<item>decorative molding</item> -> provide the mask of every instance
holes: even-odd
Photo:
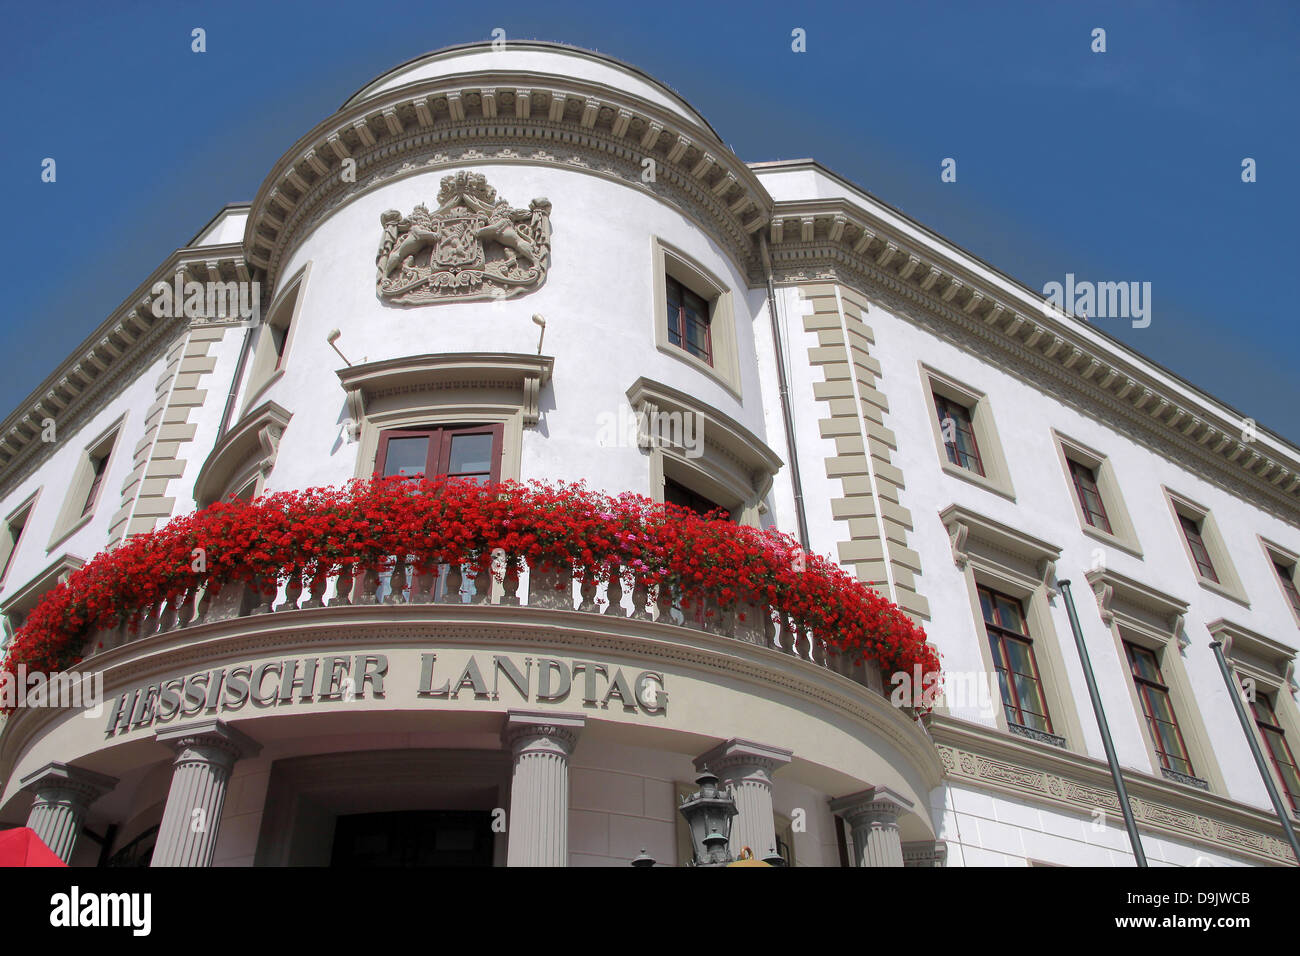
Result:
[[[217,443],[201,467],[195,481],[193,496],[198,507],[203,507],[216,501],[226,492],[232,479],[248,469],[250,462],[264,479],[274,467],[281,438],[293,414],[273,401],[267,401],[249,413]]]
[[[347,395],[348,412],[353,424],[358,425],[366,416],[367,400],[383,395],[425,390],[497,387],[518,389],[525,427],[537,426],[540,416],[540,389],[550,381],[554,363],[554,357],[519,353],[470,352],[466,353],[443,353],[409,356],[340,368],[336,373]]]
[[[1222,642],[1224,655],[1234,667],[1248,676],[1258,678],[1262,675],[1268,684],[1279,683],[1293,694],[1297,688],[1296,679],[1296,651],[1288,646],[1228,620],[1219,618],[1206,625],[1212,639]]]
[[[1165,632],[1162,636],[1176,639],[1180,638],[1189,606],[1187,602],[1165,594],[1107,567],[1091,569],[1085,572],[1085,578],[1091,586],[1104,624],[1109,628],[1118,614],[1120,618],[1133,618],[1132,612],[1125,614],[1126,608],[1145,610],[1164,623]]]
[[[1106,762],[1072,752],[1031,746],[983,726],[936,714],[929,719],[929,729],[950,780],[1055,806],[1088,817],[1096,808],[1117,816],[1121,812]],[[1279,865],[1296,865],[1279,824],[1269,813],[1196,788],[1124,768],[1123,772],[1133,814],[1142,829],[1261,862]]]
[[[1048,586],[1049,597],[1055,594],[1054,579],[1055,564],[1060,556],[1060,549],[1042,540],[954,503],[938,514],[948,533],[955,563],[963,569],[969,557],[968,550],[970,540],[980,541],[997,550],[1030,562],[1037,570],[1037,578]]]
[[[462,170],[442,178],[437,198],[438,206],[432,213],[420,203],[408,217],[391,208],[380,215],[383,236],[377,257],[377,294],[381,300],[398,305],[421,305],[439,302],[507,299],[538,289],[545,281],[550,259],[550,202],[544,198],[532,199],[527,210],[510,208],[481,173]]]
[[[1250,499],[1293,524],[1300,524],[1300,451],[1275,435],[1262,435],[1249,447],[1231,437],[1243,427],[1232,411],[1205,394],[1162,379],[1163,371],[1116,342],[1100,339],[1095,329],[1049,307],[1041,297],[862,193],[860,199],[834,198],[776,203],[773,213],[786,219],[813,217],[812,240],[786,232],[770,248],[776,282],[793,285],[813,280],[845,282],[882,299],[888,308],[1033,383],[1051,390],[1067,403],[1082,408],[1168,458],[1190,468],[1234,494],[1249,492]],[[899,268],[883,266],[876,261],[891,242],[903,253],[890,258]],[[914,255],[928,271],[909,264]],[[845,189],[861,192],[846,181]],[[817,164],[778,164],[785,167]]]

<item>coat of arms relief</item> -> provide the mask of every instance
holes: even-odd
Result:
[[[551,203],[543,197],[532,200],[527,209],[512,208],[486,181],[484,174],[462,171],[442,179],[433,213],[421,202],[406,218],[397,210],[385,210],[380,217],[383,235],[377,257],[377,289],[380,299],[396,304],[425,304],[434,302],[510,298],[538,288],[544,282],[549,264]]]

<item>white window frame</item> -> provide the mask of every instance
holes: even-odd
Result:
[[[940,466],[945,473],[1015,501],[1015,493],[1007,461],[998,436],[990,403],[987,394],[963,383],[923,363],[919,363],[924,405],[934,438]],[[981,475],[949,461],[934,398],[936,393],[968,409],[985,474]]]
[[[113,468],[124,440],[126,413],[124,413],[83,447],[69,484],[67,493],[49,543],[46,547],[47,553],[53,551],[65,540],[88,524],[98,512],[111,486]],[[82,512],[94,478],[93,461],[111,441],[111,446],[107,451],[99,493],[89,511]]]
[[[1093,538],[1141,558],[1142,552],[1135,529],[1124,501],[1120,485],[1109,457],[1053,429],[1052,434],[1067,485],[1067,489],[1082,531]],[[1112,529],[1110,533],[1089,523],[1084,513],[1070,468],[1071,459],[1093,471],[1098,492]]]
[[[658,350],[688,364],[714,379],[740,400],[742,396],[734,296],[728,285],[685,252],[656,236],[651,236],[652,267],[653,335]],[[669,342],[667,330],[667,299],[666,280],[670,276],[709,303],[712,365],[693,355],[686,349]]]
[[[1200,586],[1249,607],[1250,603],[1211,511],[1187,497],[1162,485],[1162,490],[1169,506],[1175,532],[1178,536],[1188,560],[1191,573]],[[1179,518],[1181,514],[1198,523],[1201,538],[1214,569],[1219,578],[1217,582],[1201,574]]]

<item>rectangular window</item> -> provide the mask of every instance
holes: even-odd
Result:
[[[31,512],[31,503],[29,499],[28,504],[6,520],[0,536],[0,546],[3,550],[2,568],[0,566],[0,581],[6,579],[9,570]]]
[[[709,364],[713,365],[709,305],[704,298],[693,292],[676,279],[666,276],[667,330],[669,343],[683,349],[695,357]]]
[[[1286,739],[1271,700],[1267,694],[1257,692],[1255,700],[1251,704],[1260,733],[1266,745],[1286,796],[1293,810],[1300,813],[1300,772]]]
[[[451,425],[424,429],[418,428],[386,430],[380,433],[375,473],[384,476],[422,477],[447,476],[466,478],[481,484],[499,481],[503,442],[503,424]]]
[[[981,586],[977,588],[987,637],[999,683],[1007,720],[1011,724],[1051,734],[1053,729],[1022,605],[1017,599]]]
[[[93,511],[99,495],[107,466],[111,454],[115,436],[92,453],[90,458],[91,472],[91,482],[80,515],[84,516]]]
[[[1131,673],[1146,720],[1148,731],[1162,767],[1189,776],[1195,776],[1189,753],[1180,731],[1168,688],[1160,669],[1156,655],[1148,649],[1125,641],[1124,646],[1131,669]]]
[[[711,512],[721,511],[724,516],[731,517],[729,509],[724,508],[713,501],[699,494],[670,478],[664,478],[664,502],[673,504],[686,508],[703,516]]]
[[[1091,526],[1112,534],[1112,528],[1098,487],[1096,474],[1093,469],[1072,459],[1068,459],[1070,472],[1085,521]]]
[[[1216,583],[1220,583],[1202,535],[1202,523],[1180,512],[1178,517],[1194,561],[1201,576]]]
[[[1295,582],[1295,576],[1296,570],[1295,566],[1287,567],[1275,558],[1272,562],[1280,582],[1284,593],[1294,613],[1300,618],[1300,593]]]
[[[936,392],[932,393],[944,446],[950,463],[985,477],[985,472],[976,438],[970,410]]]

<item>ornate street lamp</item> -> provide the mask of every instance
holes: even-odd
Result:
[[[693,866],[724,866],[734,861],[728,849],[732,820],[738,813],[731,790],[719,788],[719,778],[706,769],[694,781],[700,788],[697,793],[684,798],[679,810],[687,822],[694,852]]]

